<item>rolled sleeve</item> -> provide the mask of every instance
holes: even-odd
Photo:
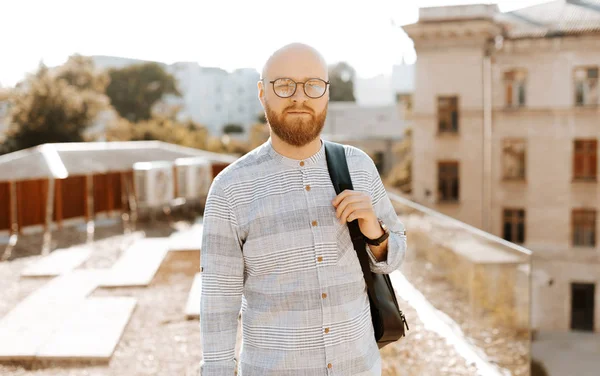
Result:
[[[244,264],[242,250],[243,242],[240,237],[237,221],[232,208],[233,204],[226,196],[217,177],[211,186],[207,199],[204,213],[201,252],[201,281],[200,324],[201,334],[202,356],[200,367],[200,373],[204,376],[233,376],[236,369],[235,351],[238,323],[238,317],[241,306],[244,276]]]
[[[372,272],[382,274],[389,274],[400,268],[405,257],[407,247],[405,227],[398,217],[392,203],[382,182],[379,174],[373,162],[372,165],[372,171],[371,190],[372,204],[378,218],[383,221],[390,231],[387,244],[387,255],[386,260],[377,261],[367,243],[366,247],[370,262],[370,268]]]

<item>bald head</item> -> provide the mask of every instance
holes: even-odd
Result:
[[[322,55],[314,48],[308,45],[300,43],[293,43],[282,47],[273,53],[269,58],[265,64],[262,71],[261,78],[265,78],[270,79],[278,77],[285,77],[296,78],[302,80],[306,78],[320,78],[328,81],[328,70],[326,62]]]

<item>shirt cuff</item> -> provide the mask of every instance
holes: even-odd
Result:
[[[381,261],[377,261],[376,257],[375,257],[370,248],[368,244],[365,245],[368,254],[371,261],[374,265],[383,266],[383,264],[387,264],[387,263],[389,256],[389,239],[388,241],[388,251],[386,255],[386,259]]]
[[[200,376],[232,376],[237,374],[237,362],[235,359],[229,361],[207,362],[206,363],[203,359],[200,363]]]
[[[366,250],[370,260],[371,260],[371,270],[376,273],[389,274],[400,267],[404,258],[406,249],[406,236],[391,231],[388,239],[386,259],[378,262],[367,244],[366,245]]]

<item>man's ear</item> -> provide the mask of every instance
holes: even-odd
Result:
[[[257,81],[258,97],[264,109],[265,106],[264,101],[265,90],[264,89],[264,84],[262,80]]]

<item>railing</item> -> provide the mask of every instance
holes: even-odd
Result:
[[[442,312],[458,324],[458,330],[475,345],[484,351],[489,361],[510,372],[514,375],[529,375],[531,357],[530,353],[531,329],[530,315],[531,293],[531,251],[411,201],[396,194],[388,192],[390,198],[400,219],[406,227],[409,248],[405,262],[401,270],[403,275],[422,293],[437,310]]]

